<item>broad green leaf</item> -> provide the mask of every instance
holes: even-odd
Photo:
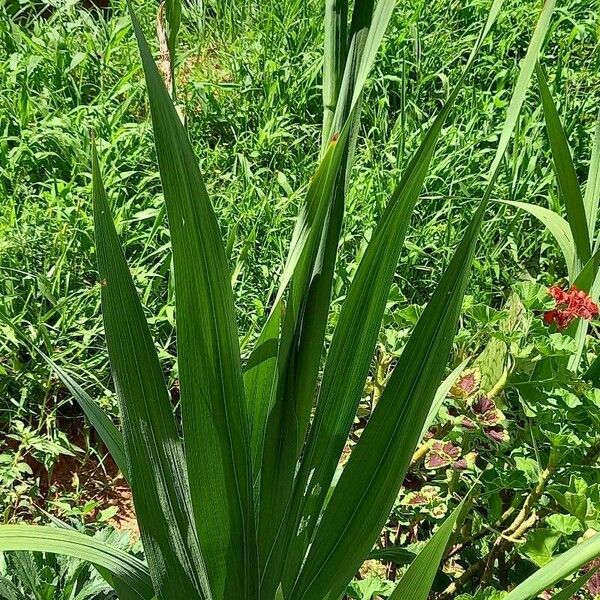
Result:
[[[504,203],[526,211],[541,221],[553,236],[562,252],[569,275],[570,280],[572,283],[577,275],[577,270],[574,240],[568,223],[564,218],[547,208],[528,203],[513,201],[501,201]]]
[[[557,546],[562,537],[562,533],[546,528],[539,528],[531,532],[528,536],[526,541],[521,547],[521,552],[539,567],[544,565],[551,561]]]
[[[517,122],[531,76],[548,28],[555,2],[550,0],[545,4],[520,70],[514,93],[510,103],[484,196],[463,239],[407,344],[371,418],[361,436],[322,516],[303,569],[291,595],[291,600],[309,600],[317,597],[332,600],[341,593],[380,532],[392,506],[409,464],[442,374],[450,351],[484,212],[499,174],[502,160]],[[306,487],[309,494],[314,488],[310,478]]]
[[[137,558],[118,549],[110,546],[79,532],[44,526],[18,525],[0,525],[0,552],[22,551],[45,552],[66,555],[101,566],[122,582],[127,588],[131,598],[137,598],[141,600],[152,600],[155,595],[146,565]]]
[[[132,19],[145,74],[151,108],[154,137],[172,242],[177,320],[177,349],[185,452],[194,514],[212,591],[216,598],[254,597],[257,592],[258,579],[248,419],[234,306],[228,266],[219,228],[191,145],[155,64],[136,17],[132,11]]]
[[[591,247],[585,208],[569,147],[558,113],[541,68],[538,63],[536,70],[546,124],[546,128],[551,148],[554,165],[559,187],[566,209],[569,224],[575,244],[578,262],[583,265],[588,261],[591,255]]]
[[[461,503],[444,522],[419,553],[401,578],[398,584],[388,600],[427,600],[436,575],[454,528],[464,508],[464,502]]]
[[[94,224],[101,289],[102,308],[108,351],[120,408],[131,489],[144,548],[157,595],[165,600],[183,593],[192,598],[211,598],[191,514],[189,493],[182,447],[163,375],[138,296],[116,234],[100,173],[96,152],[93,145],[92,168],[93,186]]]
[[[100,407],[73,379],[67,372],[33,343],[18,326],[13,323],[5,314],[0,311],[0,320],[10,326],[19,340],[39,354],[42,358],[61,380],[76,400],[93,427],[97,432],[126,480],[130,480],[122,435],[110,418]]]
[[[520,584],[502,600],[530,600],[543,591],[550,588],[582,567],[600,555],[600,534],[596,534],[591,538],[575,546],[552,560]]]

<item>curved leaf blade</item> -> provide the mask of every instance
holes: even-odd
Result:
[[[551,587],[600,555],[600,534],[596,534],[591,538],[560,555],[552,560],[520,584],[502,600],[530,600],[543,591]]]
[[[0,552],[19,551],[29,551],[46,552],[66,555],[98,565],[108,571],[123,584],[127,586],[132,598],[137,598],[141,600],[152,600],[155,596],[148,570],[145,564],[135,557],[76,531],[60,529],[46,526],[18,525],[0,525]]]
[[[173,253],[177,323],[177,348],[185,451],[194,513],[202,550],[214,595],[218,598],[254,597],[257,592],[258,578],[253,497],[247,409],[242,375],[239,343],[229,269],[219,227],[188,137],[158,71],[135,14],[130,10],[144,70],[150,103],[156,151],[167,210]]]
[[[145,552],[159,598],[172,598],[183,591],[188,597],[211,598],[191,514],[189,493],[182,447],[162,372],[141,305],[114,227],[101,177],[96,151],[93,144],[92,159],[94,221],[98,266],[101,284],[101,301],[108,351],[120,408],[131,489]]]
[[[577,253],[577,260],[584,265],[591,257],[591,248],[586,211],[567,139],[551,94],[541,67],[537,63],[536,71],[546,124],[546,128],[551,148],[554,165],[559,187],[565,206]]]

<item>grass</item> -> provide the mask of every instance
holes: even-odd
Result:
[[[127,15],[117,9],[108,21],[63,1],[52,15],[38,18],[26,7],[15,21],[8,6],[0,8],[0,284],[0,309],[29,325],[28,333],[112,413],[116,413],[101,322],[90,194],[89,138],[95,130],[117,229],[144,305],[173,398],[178,397],[170,246],[141,73]],[[298,210],[306,191],[306,174],[314,170],[320,149],[322,32],[320,26],[321,1],[237,4],[233,2],[191,3],[185,12],[180,42],[177,88],[189,133],[227,244],[243,354],[248,354],[269,308]],[[394,186],[457,79],[489,3],[430,1],[399,5],[365,93],[359,143],[334,286],[333,325],[369,239]],[[492,39],[484,44],[475,74],[469,77],[444,130],[414,216],[392,290],[381,341],[395,355],[407,341],[411,317],[428,300],[485,188],[482,173],[491,162],[512,88],[539,3],[509,0]],[[585,181],[600,92],[598,7],[572,0],[560,4],[542,60],[574,156],[579,180]],[[498,202],[483,227],[466,304],[500,308],[514,282],[534,279],[547,286],[567,276],[562,256],[538,221]],[[49,446],[39,452],[51,464],[58,453],[75,451],[63,435],[69,421],[82,422],[81,414],[58,381],[0,324],[0,424],[8,433],[20,433],[24,422]],[[532,85],[491,200],[530,202],[562,212],[537,90]],[[488,340],[467,317],[455,343],[456,355],[479,351]],[[5,493],[13,482],[8,474],[0,500],[6,519],[29,514],[30,502]],[[154,8],[139,6],[144,28],[153,32]],[[35,453],[34,443],[19,436],[24,452]],[[86,450],[97,450],[93,436]]]
[[[66,2],[48,20],[32,18],[26,9],[20,22],[12,20],[5,7],[0,13],[0,72],[4,87],[0,103],[0,231],[1,309],[31,324],[33,334],[81,381],[94,383],[93,393],[112,406],[96,288],[89,192],[88,140],[92,129],[97,132],[113,201],[117,200],[116,223],[145,305],[165,364],[174,364],[174,315],[168,242],[140,72],[127,17],[117,11],[108,22]],[[321,9],[316,1],[287,3],[285,11],[276,3],[251,4],[243,11],[227,3],[188,9],[180,43],[179,89],[194,146],[228,244],[243,346],[256,335],[256,323],[265,313],[266,281],[273,281],[283,258],[300,199],[304,174],[313,168],[318,154],[321,101],[318,88],[322,34],[313,15]],[[365,96],[361,136],[336,277],[335,296],[342,299],[366,239],[392,187],[458,74],[461,57],[472,43],[486,3],[475,0],[463,6],[437,1],[398,7]],[[446,126],[414,220],[427,226],[410,230],[393,297],[417,305],[426,301],[481,190],[481,170],[486,168],[524,43],[524,32],[532,23],[534,2],[511,2],[498,23],[498,35],[484,46],[477,75],[470,79]],[[598,15],[584,2],[570,2],[561,7],[546,54],[552,88],[575,156],[588,156],[598,94]],[[548,284],[565,275],[564,266],[543,228],[503,205],[485,225],[470,292],[477,301],[499,306],[505,289],[515,280],[543,273]],[[497,187],[497,197],[559,207],[536,94],[531,92]],[[71,418],[70,401],[43,369],[6,346],[0,418],[32,420],[52,432],[57,413]],[[141,11],[147,27],[152,25],[152,10]],[[580,174],[586,171],[585,159],[577,164]]]

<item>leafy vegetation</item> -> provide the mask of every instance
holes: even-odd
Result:
[[[597,123],[598,13],[585,3],[473,2],[469,4],[319,1],[280,3],[189,3],[98,11],[69,3],[11,2],[0,8],[1,68],[5,90],[1,101],[0,299],[2,422],[5,433],[0,450],[0,494],[5,524],[0,526],[0,597],[331,599],[508,599],[594,597],[600,590],[594,559],[600,555],[599,410],[597,206],[600,199],[600,127]],[[125,511],[138,526],[143,550],[112,531]],[[125,490],[117,499],[106,494],[113,487]]]

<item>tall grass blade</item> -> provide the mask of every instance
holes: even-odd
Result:
[[[107,346],[120,407],[131,488],[143,544],[157,594],[162,599],[172,598],[182,593],[191,598],[211,598],[191,514],[189,493],[182,447],[162,372],[137,293],[120,246],[110,213],[94,146],[92,158],[94,221],[98,266],[101,284],[101,298]]]
[[[0,525],[0,552],[20,551],[46,552],[66,555],[98,565],[112,573],[127,589],[131,597],[141,600],[153,600],[155,595],[146,565],[135,557],[124,552],[76,531],[60,529],[46,526],[18,525]]]
[[[561,195],[565,204],[569,225],[571,229],[575,245],[579,268],[588,261],[591,255],[591,248],[586,211],[567,140],[558,113],[541,67],[537,64],[536,70],[546,124],[546,129],[550,143],[555,170]]]
[[[150,102],[156,150],[171,234],[176,292],[177,330],[177,350],[185,449],[194,513],[214,598],[254,597],[257,593],[258,579],[248,420],[230,275],[220,232],[192,147],[158,71],[136,17],[131,14],[145,74]]]
[[[572,600],[576,594],[597,572],[598,568],[593,568],[576,579],[567,585],[559,592],[553,595],[552,600]]]
[[[322,138],[322,150],[326,149],[332,135],[331,128],[337,103],[347,55],[348,19],[348,0],[326,0],[325,13],[325,36],[323,74],[323,115]]]
[[[590,236],[592,241],[596,236],[595,228],[598,211],[598,205],[600,202],[600,114],[599,114],[596,127],[589,169],[584,198],[584,202]],[[598,236],[593,250],[597,250],[600,244],[600,236]]]
[[[530,600],[543,591],[551,587],[570,575],[600,555],[600,533],[584,542],[575,546],[552,560],[537,571],[505,596],[502,600]]]
[[[427,600],[448,543],[459,518],[464,509],[464,500],[444,522],[419,553],[402,576],[398,584],[390,596],[388,600]]]
[[[570,281],[573,282],[577,275],[578,266],[576,258],[576,253],[575,244],[569,223],[562,217],[551,210],[545,207],[523,202],[506,200],[501,202],[529,212],[545,226],[555,239],[563,255]]]

